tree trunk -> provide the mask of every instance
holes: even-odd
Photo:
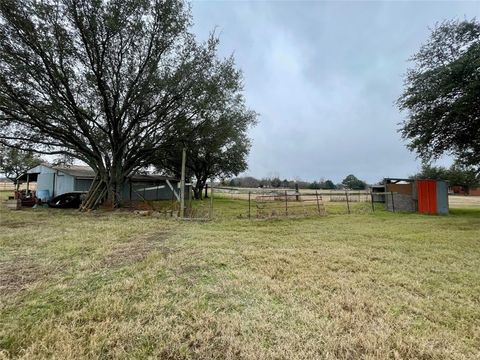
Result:
[[[126,178],[123,174],[122,163],[115,163],[109,170],[103,171],[98,171],[86,197],[82,203],[80,210],[84,211],[92,210],[106,202],[111,208],[117,208],[121,206],[122,200],[122,193]]]
[[[197,180],[197,181],[194,188],[193,187],[194,197],[197,200],[201,200],[202,198],[202,192],[204,188],[206,183],[205,181]]]
[[[121,163],[116,163],[118,164],[113,164],[110,170],[108,186],[108,194],[107,201],[111,204],[112,208],[120,208],[122,201],[122,195],[123,189],[125,182],[125,178],[122,170]]]

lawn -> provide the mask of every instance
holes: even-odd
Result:
[[[184,222],[140,216],[125,212],[97,212],[81,215],[77,211],[47,209],[11,211],[0,209],[0,358],[107,358],[224,359],[471,359],[480,357],[480,211],[474,209],[456,210],[449,216],[427,216],[415,214],[392,214],[381,211],[368,214],[335,215],[293,220],[249,220],[230,218],[208,222]],[[216,214],[235,214],[238,202],[222,201],[216,208]]]
[[[14,192],[12,191],[4,190],[0,190],[0,205],[1,203],[1,202],[9,198],[9,197],[14,195]]]

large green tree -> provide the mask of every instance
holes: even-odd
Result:
[[[447,181],[448,180],[451,185],[459,185],[464,187],[468,193],[470,188],[476,186],[480,186],[480,174],[477,173],[475,169],[467,167],[461,164],[455,163],[449,168]]]
[[[426,163],[422,163],[422,166],[420,171],[416,174],[412,176],[409,177],[412,179],[424,179],[443,180],[447,180],[448,176],[449,176],[447,168],[440,166],[436,166]]]
[[[434,28],[429,39],[412,58],[414,65],[406,74],[404,94],[398,100],[399,109],[408,111],[408,117],[403,123],[401,129],[402,136],[410,141],[409,148],[417,152],[421,158],[427,161],[438,158],[445,154],[453,155],[460,163],[476,167],[480,171],[480,23],[476,20],[466,21],[445,21]]]
[[[0,173],[4,174],[6,178],[12,181],[16,184],[16,188],[18,189],[18,177],[24,174],[28,170],[38,165],[42,162],[41,158],[32,152],[18,150],[20,149],[6,147],[0,144]]]
[[[332,190],[336,188],[335,184],[330,180],[326,180],[323,185],[322,187],[323,189],[327,189]]]
[[[425,163],[422,166],[421,171],[410,178],[415,179],[423,179],[446,180],[451,185],[456,185],[464,187],[468,193],[470,187],[480,185],[480,177],[474,168],[468,167],[459,163],[455,163],[448,168],[440,166],[435,166]]]
[[[359,179],[355,176],[353,174],[349,174],[344,180],[343,178],[342,184],[346,187],[350,189],[357,190],[362,190],[366,188],[367,184],[363,181]]]
[[[244,99],[240,92],[242,90],[241,73],[233,70],[233,58],[226,62],[217,64],[216,69],[221,81],[224,82],[223,89],[228,90],[229,95],[222,94],[219,98],[212,96],[212,102],[218,102],[214,109],[203,111],[194,122],[189,121],[179,122],[170,128],[169,136],[172,142],[160,151],[154,164],[159,170],[166,169],[180,177],[181,169],[181,155],[184,146],[187,153],[186,163],[187,177],[194,177],[196,181],[193,189],[195,198],[199,199],[208,180],[215,177],[226,178],[237,175],[247,169],[247,157],[250,147],[250,141],[247,135],[248,129],[256,123],[257,114],[246,107]]]
[[[122,186],[129,175],[151,163],[167,140],[166,132],[179,121],[195,122],[202,111],[214,111],[219,102],[211,103],[211,96],[222,97],[223,89],[213,68],[217,61],[216,55],[217,39],[211,38],[206,44],[198,44],[189,30],[191,20],[188,6],[181,0],[72,0],[45,1],[25,0],[1,0],[0,6],[0,142],[18,148],[42,153],[72,156],[90,165],[98,175],[100,190],[89,195],[100,198],[107,194],[115,207],[120,204]]]

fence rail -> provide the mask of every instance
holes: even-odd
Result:
[[[11,182],[0,182],[0,191],[15,191],[15,184]],[[30,183],[29,185],[29,189],[32,190],[36,190],[36,183]],[[19,189],[22,190],[26,189],[26,183],[22,183],[21,185],[20,183]]]

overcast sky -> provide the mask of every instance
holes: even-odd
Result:
[[[394,2],[234,1],[197,1],[192,4],[195,32],[200,39],[206,39],[210,31],[216,27],[221,39],[220,52],[225,56],[234,53],[238,67],[244,72],[245,94],[248,105],[260,114],[259,124],[250,131],[252,146],[247,174],[258,177],[273,176],[311,180],[326,178],[339,182],[350,172],[369,182],[375,182],[384,177],[404,177],[417,172],[420,162],[405,147],[397,131],[399,122],[405,117],[396,109],[394,102],[402,91],[402,77],[408,66],[408,59],[429,36],[428,28],[445,19],[480,17],[480,2]],[[449,165],[446,158],[441,164]]]

